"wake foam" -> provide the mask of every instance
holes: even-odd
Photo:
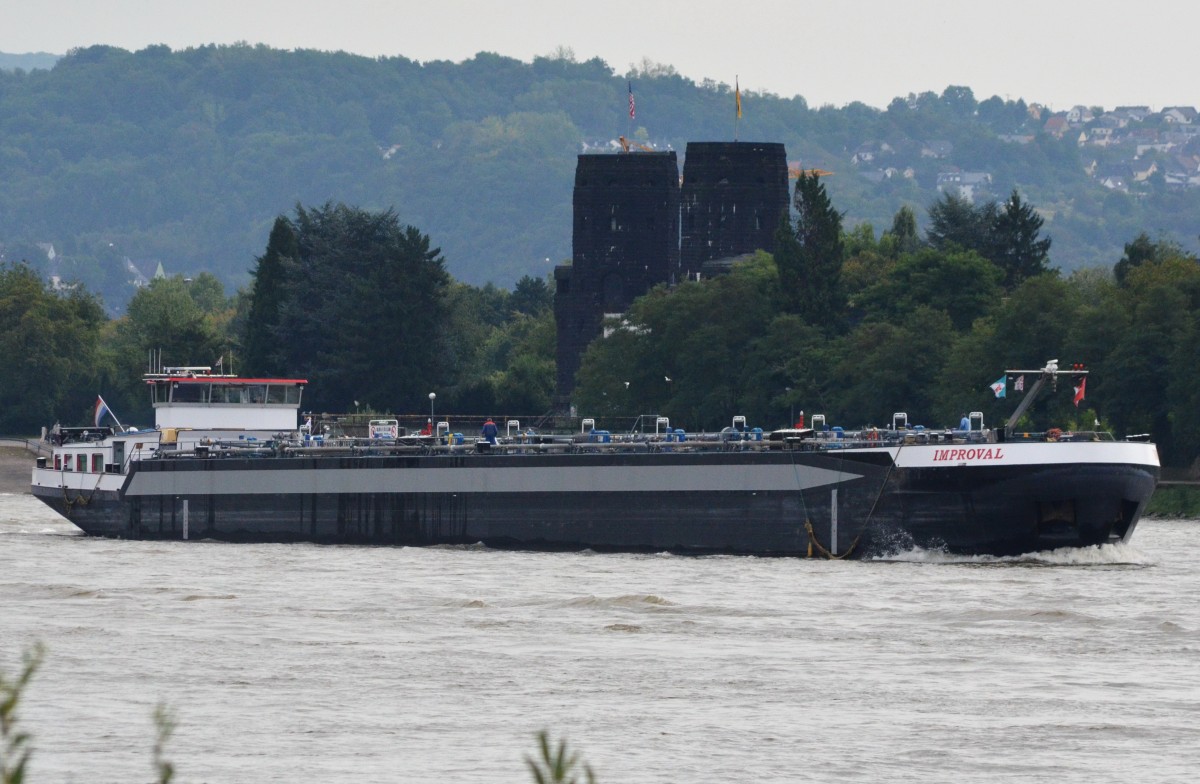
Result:
[[[1061,548],[1012,556],[999,556],[981,555],[973,556],[952,554],[941,550],[914,547],[906,551],[863,559],[868,561],[887,562],[1019,566],[1132,566],[1147,567],[1157,565],[1157,561],[1127,542],[1076,548]]]

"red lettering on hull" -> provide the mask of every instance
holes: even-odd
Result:
[[[1003,447],[971,447],[969,448],[936,448],[934,451],[933,462],[939,462],[947,461],[952,462],[975,462],[1004,460]]]

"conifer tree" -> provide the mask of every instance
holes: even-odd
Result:
[[[298,245],[296,236],[288,220],[280,215],[274,223],[264,254],[257,259],[249,311],[245,328],[245,354],[242,360],[247,371],[252,374],[277,375],[283,370],[280,366],[277,329],[280,317],[280,307],[285,295],[285,259],[298,259]]]
[[[1155,260],[1157,255],[1155,245],[1147,233],[1142,232],[1132,242],[1124,244],[1124,254],[1114,267],[1114,276],[1118,285],[1123,285],[1130,271],[1146,262]]]
[[[802,316],[806,322],[818,326],[827,333],[837,332],[844,307],[844,297],[841,284],[841,272],[843,252],[841,214],[835,210],[818,175],[805,173],[797,179],[794,198],[796,216],[794,226],[786,217],[777,238],[776,258],[783,295],[789,311]]]
[[[1021,201],[1018,192],[1014,189],[1002,209],[996,211],[990,232],[994,246],[992,261],[998,265],[1005,274],[1004,286],[1007,291],[1011,291],[1024,280],[1046,272],[1048,268],[1048,254],[1051,243],[1050,237],[1038,238],[1044,220],[1030,205]]]
[[[915,251],[920,247],[921,243],[917,230],[917,224],[915,214],[911,207],[904,205],[898,210],[893,219],[892,227],[885,235],[892,237],[896,254],[910,253]]]
[[[938,250],[973,250],[996,265],[1004,274],[1003,285],[1006,291],[1012,291],[1023,281],[1047,271],[1051,239],[1038,236],[1044,221],[1029,204],[1023,202],[1015,189],[1002,206],[991,200],[977,207],[964,197],[949,191],[929,208],[931,225],[927,232],[928,242]]]
[[[967,198],[949,190],[928,209],[930,224],[926,234],[928,242],[937,250],[950,250],[952,246],[965,250],[974,250],[991,260],[990,248],[991,242],[990,232],[992,215],[995,211],[994,202],[977,209]]]

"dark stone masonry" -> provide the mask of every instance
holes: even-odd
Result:
[[[689,142],[687,146],[681,195],[681,264],[691,273],[699,272],[705,262],[727,259],[763,249],[769,252],[774,250],[774,234],[789,204],[787,159],[784,145],[780,143],[736,142]]]
[[[572,264],[556,266],[557,382],[557,407],[564,412],[569,408],[582,353],[601,332],[604,316],[624,313],[635,299],[659,283],[673,284],[698,274],[707,263],[718,263],[760,249],[772,251],[780,217],[788,208],[788,171],[784,144],[755,142],[689,142],[681,187],[676,152],[643,152],[583,154],[578,157],[573,202]]]

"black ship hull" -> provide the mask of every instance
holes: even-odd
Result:
[[[922,547],[957,553],[1004,555],[1129,540],[1158,480],[1158,466],[1144,451],[1113,452],[1145,445],[1108,443],[1102,460],[1089,460],[1086,445],[1042,445],[954,454],[951,466],[930,447],[809,452],[775,451],[604,453],[553,455],[462,455],[173,459],[136,462],[116,486],[73,491],[34,482],[34,493],[90,535],[136,539],[208,539],[245,542],[292,542],[396,545],[483,544],[503,548],[779,555],[871,556]],[[1039,460],[1037,448],[1059,450],[1050,461]]]

